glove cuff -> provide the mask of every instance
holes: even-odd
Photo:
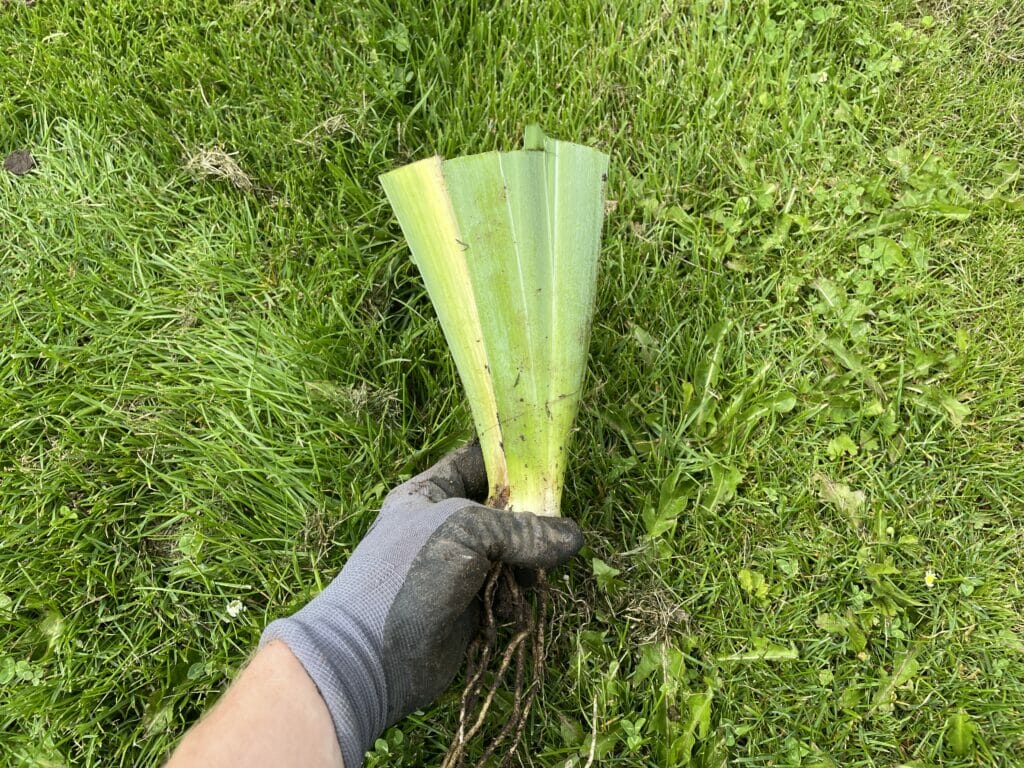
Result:
[[[264,631],[260,641],[260,649],[277,638],[283,641],[301,663],[316,686],[330,713],[346,768],[361,768],[366,754],[387,725],[387,704],[385,672],[381,662],[382,650],[372,631],[351,614],[325,622],[323,616],[303,616],[311,608],[317,613],[314,602],[294,616],[273,621]]]

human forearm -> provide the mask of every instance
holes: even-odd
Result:
[[[165,768],[231,768],[235,767],[260,768],[299,765],[314,768],[342,768],[343,762],[331,717],[316,687],[301,664],[283,642],[272,642],[259,651],[210,712],[188,732]]]

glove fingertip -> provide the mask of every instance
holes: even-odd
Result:
[[[532,569],[551,569],[564,563],[580,550],[583,544],[583,533],[574,521],[564,518],[539,516],[529,512],[505,512],[477,504],[468,506],[458,511],[449,518],[452,524],[459,532],[459,539],[467,549],[492,562],[501,561],[509,565]]]
[[[452,453],[453,462],[462,479],[466,498],[476,501],[483,501],[487,494],[488,482],[483,454],[478,441],[474,440],[458,449]]]
[[[533,562],[530,567],[552,568],[564,564],[580,550],[583,544],[583,534],[578,524],[571,519],[558,517],[539,516],[528,513],[517,513],[527,529],[532,529],[533,545],[519,554],[526,559],[532,555]]]
[[[567,518],[547,518],[556,532],[556,537],[553,543],[556,552],[559,565],[563,564],[580,551],[584,543],[584,538],[582,530],[576,522]]]

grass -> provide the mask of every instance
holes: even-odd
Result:
[[[615,766],[1016,766],[1024,761],[1024,601],[1020,576],[1024,495],[1024,184],[1021,180],[1024,19],[1013,1],[724,2],[324,3],[107,0],[0,4],[0,155],[29,148],[39,165],[27,176],[0,175],[0,765],[155,765],[240,668],[268,620],[295,609],[331,579],[368,526],[385,491],[470,435],[470,419],[437,323],[376,179],[381,172],[433,152],[451,155],[511,146],[533,119],[554,136],[595,144],[613,156],[597,325],[563,508],[585,526],[589,545],[559,586],[548,682],[529,734],[528,766]],[[369,764],[416,767],[438,762],[457,716],[452,694],[388,732]]]

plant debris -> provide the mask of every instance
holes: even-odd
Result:
[[[37,164],[32,154],[27,150],[16,150],[9,154],[3,162],[3,166],[5,170],[16,176],[22,176],[27,174],[35,168]]]
[[[236,160],[234,154],[229,153],[218,147],[202,150],[188,158],[185,165],[186,169],[197,177],[216,178],[225,179],[238,189],[245,191],[252,191],[255,186],[251,177],[244,171]]]

